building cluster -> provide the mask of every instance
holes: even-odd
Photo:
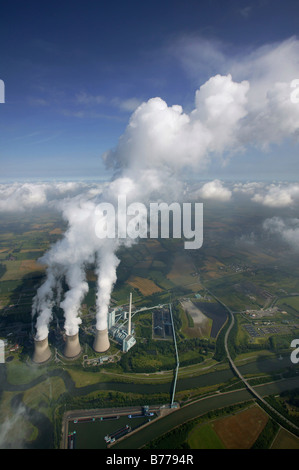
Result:
[[[127,319],[127,313],[119,309],[112,309],[108,314],[108,327],[103,330],[96,330],[93,346],[94,351],[98,353],[104,353],[110,348],[109,333],[121,346],[123,352],[127,352],[136,344],[136,340],[134,336],[134,330],[132,327],[131,319],[132,313],[132,293],[130,293],[130,299],[128,317]],[[33,362],[40,364],[49,361],[52,355],[48,341],[48,337],[41,340],[34,339],[34,347]],[[82,351],[79,339],[79,333],[72,335],[65,335],[65,346],[63,354],[66,359],[75,359],[79,357]],[[121,315],[123,319],[128,320],[128,324],[127,329],[116,325],[116,318]]]
[[[132,295],[130,292],[130,299],[128,317],[128,324],[127,329],[121,326],[121,327],[116,324],[117,315],[121,315],[123,319],[127,319],[127,312],[121,310],[117,310],[119,311],[113,310],[108,313],[108,327],[110,335],[121,345],[123,352],[127,352],[136,344],[136,340],[134,336],[134,330],[132,327],[131,316],[132,318]]]

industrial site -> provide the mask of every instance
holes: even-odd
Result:
[[[122,351],[127,352],[136,344],[136,340],[134,336],[134,331],[132,328],[132,293],[130,293],[129,309],[126,311],[120,308],[118,309],[109,309],[108,314],[108,328],[101,330],[95,328],[95,332],[93,346],[93,350],[97,353],[104,353],[108,351],[110,347],[109,335],[119,344]],[[79,339],[79,332],[74,335],[63,334],[65,344],[63,352],[63,357],[69,360],[76,360],[83,352]],[[32,359],[35,364],[42,364],[48,362],[54,357],[49,346],[48,336],[42,340],[34,339],[34,353]],[[94,358],[92,362],[97,361]],[[87,358],[84,359],[88,362]]]

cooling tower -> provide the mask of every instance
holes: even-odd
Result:
[[[79,334],[71,335],[73,336],[66,335],[66,342],[64,351],[64,355],[66,358],[73,359],[79,356],[81,352],[81,347],[79,341]]]
[[[32,357],[33,362],[40,364],[45,362],[49,360],[51,357],[51,352],[48,343],[48,337],[44,338],[46,339],[40,340],[34,340],[34,352],[33,359]]]
[[[96,335],[94,340],[93,349],[97,352],[104,352],[108,350],[110,346],[110,344],[108,336],[108,329],[102,330],[97,330],[96,328]]]

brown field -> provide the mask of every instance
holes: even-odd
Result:
[[[93,270],[87,270],[86,273],[86,277],[87,281],[97,281],[97,277]]]
[[[128,280],[127,282],[133,287],[138,289],[144,296],[150,295],[156,292],[162,292],[162,289],[159,287],[152,281],[151,280],[135,276],[131,276]]]
[[[54,229],[49,232],[51,235],[55,234],[59,234],[59,235],[63,233],[61,229],[60,228],[56,228]]]
[[[39,271],[43,271],[45,268],[46,267],[38,263],[34,260],[22,260],[20,266],[20,271],[22,272],[26,271],[27,272]]]
[[[195,269],[193,264],[188,254],[186,253],[179,253],[175,255],[173,265],[171,271],[167,274],[167,278],[175,284],[180,285],[184,285],[193,283],[197,281],[197,277],[193,276]]]
[[[22,279],[23,276],[31,272],[38,271],[44,271],[46,267],[39,264],[34,260],[17,260],[13,261],[5,261],[5,263],[7,270],[2,277],[1,281],[13,280],[17,280]]]
[[[268,416],[261,408],[255,405],[246,410],[225,418],[218,420],[213,423],[213,428],[227,449],[247,449],[251,448],[268,421]]]
[[[299,449],[299,438],[295,436],[289,432],[281,428],[278,432],[277,436],[275,438],[271,447],[271,449]]]
[[[223,273],[217,269],[221,266],[226,266],[221,262],[216,259],[217,258],[212,257],[208,257],[206,261],[204,266],[206,273],[211,279],[215,279],[223,276]]]
[[[22,249],[21,248],[20,253],[37,252],[43,251],[39,248],[34,248],[30,249]]]
[[[47,222],[49,223],[37,224],[32,225],[32,228],[36,230],[40,230],[39,229],[52,226],[52,222]]]

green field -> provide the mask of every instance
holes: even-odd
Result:
[[[214,430],[211,424],[206,424],[202,425],[198,425],[189,433],[188,437],[187,442],[191,449],[224,449],[225,447]]]

